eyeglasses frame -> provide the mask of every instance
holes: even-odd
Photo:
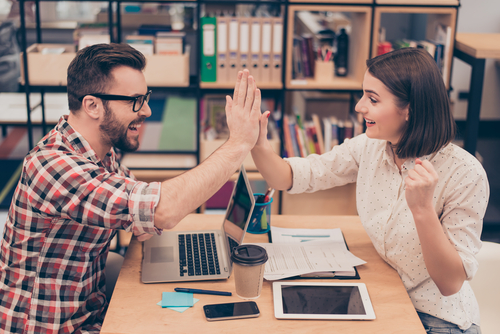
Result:
[[[149,90],[146,94],[133,97],[129,96],[121,95],[105,94],[97,93],[87,94],[78,98],[79,101],[82,102],[85,96],[89,95],[92,96],[99,98],[103,100],[115,100],[130,101],[134,101],[133,107],[133,111],[135,112],[139,112],[142,108],[144,104],[145,103],[149,102],[152,91],[153,90]],[[138,100],[143,97],[144,97],[143,101],[139,108],[136,111],[136,104]]]

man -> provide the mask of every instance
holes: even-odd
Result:
[[[226,112],[230,136],[226,143],[200,165],[176,178],[160,183],[146,183],[136,181],[129,170],[119,164],[113,146],[129,152],[139,147],[139,128],[151,113],[148,103],[150,94],[142,71],[146,65],[144,55],[129,46],[118,44],[100,44],[80,50],[68,68],[68,94],[70,114],[61,118],[57,126],[38,143],[25,159],[22,174],[14,195],[0,248],[0,332],[15,333],[94,333],[99,332],[107,307],[104,271],[110,241],[118,229],[132,231],[142,240],[173,227],[185,216],[197,208],[219,189],[238,168],[258,138],[261,96],[249,71],[239,72],[233,98],[227,97]]]

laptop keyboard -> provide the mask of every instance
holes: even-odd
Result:
[[[198,234],[178,234],[180,276],[199,276],[220,274],[220,269],[214,233],[202,233]]]

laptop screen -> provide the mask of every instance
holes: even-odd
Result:
[[[223,227],[225,233],[228,238],[228,243],[231,249],[241,243],[244,237],[245,229],[254,206],[253,194],[249,193],[249,187],[245,178],[245,172],[243,169],[239,174],[238,179],[229,203]]]

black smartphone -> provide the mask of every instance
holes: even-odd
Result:
[[[258,317],[260,314],[257,304],[253,301],[246,301],[244,302],[225,303],[219,304],[210,304],[203,307],[206,318],[208,321],[225,320]]]

